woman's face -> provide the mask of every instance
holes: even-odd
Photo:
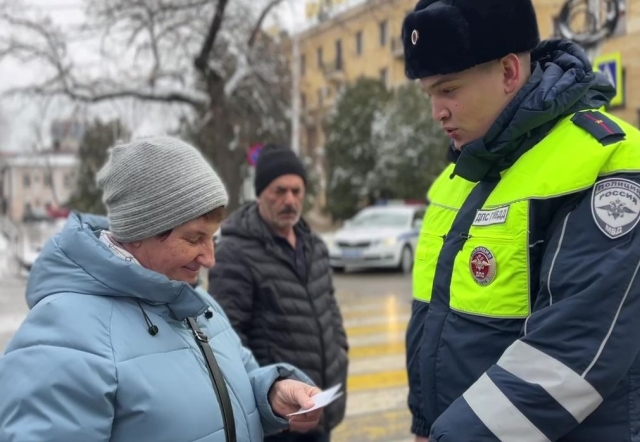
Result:
[[[128,244],[127,248],[144,267],[162,274],[173,280],[186,282],[192,284],[196,282],[200,271],[202,267],[211,268],[215,264],[213,236],[220,226],[220,221],[210,220],[203,216],[173,229],[168,236],[156,236]]]

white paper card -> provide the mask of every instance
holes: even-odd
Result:
[[[321,392],[316,395],[312,397],[315,405],[311,408],[307,409],[301,409],[297,412],[287,415],[287,417],[303,414],[307,413],[314,410],[325,407],[343,395],[343,392],[339,392],[342,384],[337,384],[337,385]]]

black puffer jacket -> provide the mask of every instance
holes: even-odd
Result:
[[[301,369],[322,389],[341,383],[346,387],[348,346],[339,308],[335,300],[327,249],[323,242],[311,232],[303,220],[296,227],[304,232],[304,247],[307,265],[307,279],[302,281],[296,272],[293,261],[275,240],[270,230],[260,217],[255,202],[239,208],[222,224],[221,237],[215,253],[216,264],[210,272],[209,291],[222,306],[245,346],[251,349],[260,365],[286,361]],[[346,403],[346,394],[326,408],[319,428],[320,432],[328,432],[340,423],[344,416]]]

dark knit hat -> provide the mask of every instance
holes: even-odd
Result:
[[[531,51],[540,43],[539,33],[535,11],[531,0],[420,0],[413,11],[404,20],[402,31],[404,50],[406,76],[410,79],[416,79],[460,72],[486,62],[499,59],[511,53],[516,54]]]
[[[306,184],[307,178],[305,168],[300,160],[293,151],[285,147],[271,144],[264,147],[258,158],[256,166],[254,183],[256,196],[259,196],[266,187],[273,181],[281,176],[291,174],[300,176]]]

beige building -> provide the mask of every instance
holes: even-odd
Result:
[[[417,0],[307,0],[307,27],[299,34],[300,56],[300,95],[301,109],[300,142],[302,152],[315,159],[321,154],[325,139],[322,122],[334,105],[341,88],[361,76],[381,78],[390,88],[405,83],[403,52],[400,37],[402,22],[407,13],[414,8]],[[611,111],[631,123],[640,126],[640,0],[626,0],[626,11],[622,35],[608,40],[598,52],[603,55],[619,53],[625,75],[625,104]],[[542,38],[553,37],[555,19],[560,12],[565,0],[534,0]]]
[[[307,28],[299,35],[300,47],[300,90],[301,118],[300,143],[302,152],[314,157],[317,147],[324,145],[323,119],[332,108],[342,87],[362,76],[382,79],[390,88],[407,82],[404,72],[403,50],[400,38],[402,20],[415,5],[415,0],[333,0],[333,2],[324,2],[325,9],[316,1],[307,2]]]
[[[623,85],[624,105],[610,109],[612,113],[630,123],[640,127],[640,0],[623,0],[624,15],[619,24],[618,35],[606,40],[598,52],[598,58],[606,59],[619,53],[624,79]],[[551,38],[554,34],[554,22],[566,0],[533,0],[536,9],[540,31],[542,38]]]
[[[76,169],[78,161],[74,153],[49,151],[29,154],[5,154],[0,157],[0,216],[6,216],[14,222],[19,222],[30,216],[36,217],[45,215],[48,209],[55,209],[64,205],[70,197],[75,186]]]

